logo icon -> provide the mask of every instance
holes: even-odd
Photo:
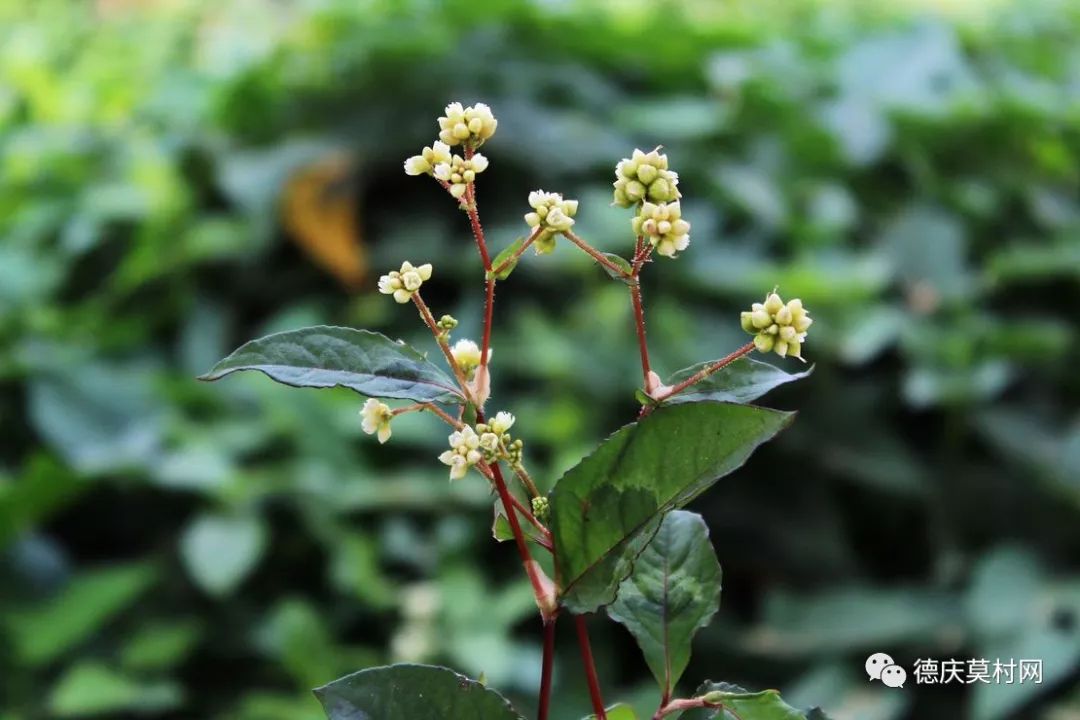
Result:
[[[874,653],[867,658],[865,668],[870,680],[880,680],[884,685],[895,688],[902,688],[907,678],[906,671],[894,662],[891,656],[885,653]]]

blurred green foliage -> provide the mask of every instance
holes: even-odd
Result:
[[[793,428],[693,506],[707,518],[725,576],[719,620],[699,636],[687,688],[707,677],[781,689],[794,705],[822,704],[837,719],[1076,718],[1080,710],[1080,340],[1080,7],[1066,0],[971,4],[971,15],[938,16],[852,3],[409,2],[333,0],[285,3],[9,0],[0,4],[0,636],[0,719],[89,716],[293,720],[321,717],[308,689],[352,670],[392,660],[438,661],[489,681],[529,708],[540,672],[533,602],[509,548],[490,541],[491,499],[476,477],[449,486],[436,457],[444,435],[431,418],[404,416],[384,449],[360,435],[358,397],[345,391],[292,391],[255,376],[203,387],[193,378],[242,341],[262,333],[324,322],[377,329],[428,347],[419,322],[365,285],[351,294],[295,244],[279,211],[289,177],[324,158],[346,158],[351,170],[324,191],[355,206],[362,249],[373,271],[411,260],[435,263],[431,306],[462,319],[459,337],[477,334],[479,270],[464,221],[434,184],[404,177],[400,162],[434,137],[434,118],[448,100],[488,101],[500,120],[479,198],[496,249],[522,234],[526,192],[541,186],[582,200],[577,229],[606,251],[628,251],[628,217],[608,207],[613,164],[634,148],[664,144],[681,176],[694,244],[679,262],[655,261],[644,284],[655,364],[662,375],[742,344],[737,312],[775,285],[813,308],[817,321],[805,353],[817,366],[811,378],[770,395],[771,405],[801,410]],[[534,475],[546,485],[634,413],[637,365],[625,288],[567,247],[546,258],[527,256],[499,293],[493,404],[516,412]],[[881,650],[909,667],[916,658],[1043,658],[1044,684],[885,688],[865,682],[863,659]],[[593,622],[602,682],[654,705],[646,668],[622,627]],[[572,642],[557,660],[556,717],[578,717],[588,708]]]

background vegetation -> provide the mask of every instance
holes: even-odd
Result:
[[[634,148],[664,144],[681,176],[694,243],[680,262],[656,261],[645,282],[655,366],[666,373],[742,343],[736,313],[774,285],[804,300],[818,319],[804,353],[817,365],[812,378],[774,393],[768,404],[802,411],[796,426],[693,507],[706,516],[726,577],[721,617],[700,639],[688,676],[780,688],[793,705],[821,704],[838,720],[1080,718],[1080,169],[1080,7],[1060,0],[950,5],[949,12],[874,3],[387,1],[235,2],[6,0],[0,7],[0,719],[122,717],[314,720],[321,714],[308,689],[357,668],[394,660],[436,661],[487,679],[529,708],[539,677],[538,623],[511,548],[490,541],[491,499],[476,476],[450,486],[436,458],[446,435],[430,417],[402,417],[385,449],[360,434],[359,398],[347,392],[291,391],[258,376],[201,386],[193,378],[249,336],[321,322],[366,327],[427,344],[414,315],[373,292],[373,279],[405,258],[435,263],[431,304],[462,319],[462,337],[477,333],[480,273],[465,223],[434,183],[404,177],[401,161],[434,137],[434,118],[448,100],[488,101],[501,121],[479,197],[496,248],[522,234],[527,191],[540,187],[582,199],[578,230],[607,250],[629,249],[627,216],[608,207],[614,162]],[[568,247],[548,257],[527,257],[499,294],[494,404],[516,412],[534,473],[546,485],[634,413],[637,362],[625,289]],[[916,658],[1043,658],[1043,685],[908,686],[900,691],[866,683],[862,660],[883,650],[909,668]],[[646,668],[622,627],[595,621],[594,640],[603,682],[655,704]],[[588,707],[570,633],[557,662],[555,718],[578,718]]]

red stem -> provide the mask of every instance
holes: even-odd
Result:
[[[496,281],[494,277],[490,277],[486,283],[485,307],[481,351],[481,367],[486,370],[489,354],[493,316],[494,294]]]
[[[654,399],[661,401],[668,398],[697,383],[725,367],[733,362],[737,359],[747,354],[755,349],[754,343],[750,342],[728,355],[683,381],[672,387],[670,391],[663,395]]]
[[[537,720],[547,720],[549,710],[553,671],[555,639],[555,631],[556,617],[552,617],[549,621],[545,621],[543,628],[543,642],[542,671]]]
[[[633,282],[630,286],[631,297],[633,308],[641,362],[645,387],[649,388],[649,374],[651,370],[646,339],[645,322],[639,279],[635,277]]]
[[[579,645],[580,647],[591,699],[596,720],[607,720],[606,712],[602,697],[587,629],[585,615],[576,615],[575,620]]]

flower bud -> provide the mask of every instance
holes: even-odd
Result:
[[[398,271],[393,271],[380,277],[378,283],[379,293],[392,295],[397,302],[403,304],[410,301],[413,294],[419,290],[423,282],[427,281],[432,276],[432,264],[424,264],[415,268],[410,262],[404,261]]]
[[[658,203],[668,203],[677,201],[681,197],[677,188],[678,175],[668,169],[668,158],[657,149],[646,153],[636,148],[629,159],[624,159],[617,164],[613,196],[615,205],[629,207],[646,199]],[[685,235],[685,231],[677,234]]]
[[[536,254],[546,254],[554,251],[556,234],[568,231],[574,224],[573,216],[577,213],[578,205],[577,200],[564,200],[561,194],[536,190],[529,194],[528,203],[535,210],[524,215],[526,223],[532,228],[541,230],[533,243]]]
[[[680,202],[662,203],[643,202],[637,216],[631,220],[632,229],[635,235],[644,236],[653,246],[658,254],[674,258],[676,253],[686,249],[689,244],[689,223],[681,219]]]
[[[740,323],[744,331],[754,335],[753,341],[756,348],[763,353],[773,352],[782,357],[790,356],[802,359],[801,348],[812,320],[799,299],[794,299],[785,304],[775,291],[768,294],[763,303],[753,303],[751,310],[740,313]]]

